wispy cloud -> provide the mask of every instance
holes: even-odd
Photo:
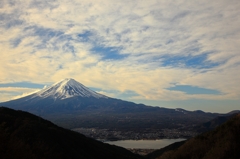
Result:
[[[8,101],[8,100],[20,98],[31,94],[36,92],[40,90],[40,89],[27,88],[21,87],[0,87],[0,93],[1,95],[0,100],[3,101]]]
[[[20,92],[18,91],[26,92],[30,92],[35,91],[40,89],[23,88],[24,87],[2,87],[1,86],[0,91],[11,92]]]
[[[240,80],[240,76],[237,72],[240,68],[239,46],[240,42],[240,16],[240,2],[236,0],[191,1],[185,0],[174,1],[170,0],[132,1],[112,1],[108,0],[100,1],[89,0],[73,1],[62,0],[42,1],[12,1],[2,0],[0,4],[0,46],[1,50],[0,67],[0,83],[10,82],[31,81],[39,83],[55,82],[66,77],[72,77],[88,86],[99,88],[106,92],[112,90],[121,92],[132,91],[136,93],[139,98],[153,100],[174,100],[203,99],[240,99],[240,90],[238,84]],[[167,89],[176,85],[189,85],[219,91],[222,95],[190,95],[180,91],[169,90]]]

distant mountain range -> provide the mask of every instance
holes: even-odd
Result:
[[[147,106],[143,104],[136,104],[132,102],[124,101],[119,99],[111,98],[93,91],[73,79],[68,78],[63,80],[35,93],[22,98],[2,103],[0,105],[19,110],[27,111],[50,120],[57,124],[67,128],[87,127],[92,128],[92,127],[113,129],[138,131],[141,130],[152,129],[156,130],[161,129],[183,128],[190,125],[196,125],[211,120],[220,114],[214,113],[208,113],[201,111],[189,111],[182,109],[170,109],[158,107]]]
[[[0,153],[1,159],[109,159],[141,159],[142,157],[134,154],[127,150],[123,148],[102,143],[102,142],[86,137],[80,134],[57,126],[50,122],[39,117],[26,112],[20,111],[16,111],[8,108],[0,107]]]

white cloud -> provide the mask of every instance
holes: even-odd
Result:
[[[21,87],[0,87],[0,96],[1,94],[0,102],[7,101],[13,99],[15,99],[23,97],[31,94],[36,92],[40,90],[40,89],[27,88]],[[19,95],[16,95],[17,94]]]
[[[32,81],[40,83],[55,82],[66,77],[75,78],[87,86],[101,88],[105,90],[117,90],[121,92],[131,90],[139,94],[139,98],[158,100],[185,100],[194,98],[201,99],[237,99],[240,95],[240,91],[237,86],[240,80],[238,72],[240,65],[239,51],[240,23],[239,12],[240,4],[238,0],[199,1],[199,2],[186,0],[174,1],[153,0],[149,1],[112,1],[108,0],[100,1],[68,1],[64,0],[58,1],[10,1],[6,1],[1,1],[0,15],[0,46],[1,50],[0,67],[0,83],[24,81]],[[220,91],[223,95],[189,95],[181,92],[165,90],[175,84],[186,84]],[[102,60],[102,54],[93,53],[94,46],[103,47],[113,47],[119,49],[119,53],[129,55],[123,59]],[[197,56],[206,57],[196,65],[200,67],[207,61],[216,67],[203,68],[193,67],[189,64],[179,62],[174,65],[163,65],[171,59],[167,57],[178,57],[184,59]]]
[[[21,87],[0,87],[0,91],[11,92],[32,92],[40,89],[27,88]]]
[[[29,95],[33,94],[39,91],[40,90],[38,90],[28,93],[24,93],[20,95],[15,96],[11,99],[17,99],[28,96]]]
[[[13,95],[12,93],[4,93],[6,92],[2,93],[0,91],[0,102],[8,101],[12,99]]]

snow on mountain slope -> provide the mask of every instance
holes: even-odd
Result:
[[[55,99],[64,99],[78,96],[82,97],[86,97],[103,98],[108,98],[108,97],[97,93],[91,90],[75,80],[70,78],[67,78],[63,80],[52,85],[52,86],[45,88],[42,90],[34,94],[33,93],[33,98],[37,97],[46,98],[51,97]]]

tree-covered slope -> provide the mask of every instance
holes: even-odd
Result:
[[[158,159],[239,159],[240,157],[240,113],[232,118],[227,121],[227,122],[213,130],[200,135],[191,139],[184,144],[180,147],[178,149],[174,150],[167,151],[160,156],[156,157]]]
[[[28,158],[35,159],[76,159],[74,158],[83,159],[100,159],[104,158],[127,159],[137,159],[142,157],[136,155],[125,149],[116,146],[112,146],[86,137],[80,134],[57,126],[48,121],[36,116],[26,112],[20,111],[16,111],[8,108],[0,107],[0,154],[1,158],[16,159],[24,159]]]

